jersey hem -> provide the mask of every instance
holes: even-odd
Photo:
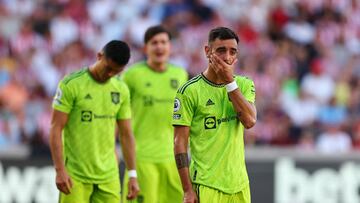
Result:
[[[229,194],[235,194],[242,191],[242,190],[246,188],[245,187],[249,185],[249,181],[247,181],[240,185],[240,187],[236,189],[231,190],[227,190],[223,188],[209,185],[201,182],[199,182],[195,181],[197,182],[192,182],[192,184],[197,184],[205,186],[213,189],[218,190],[224,193]]]
[[[64,113],[70,114],[68,113],[71,111],[57,106],[53,106],[53,109],[60,111]]]
[[[131,116],[126,116],[122,117],[117,117],[116,120],[128,120],[132,118]]]
[[[81,178],[73,174],[70,174],[71,178],[75,179],[75,180],[83,183],[98,184],[102,184],[115,181],[115,180],[119,180],[120,182],[120,178],[119,176],[115,176],[115,179],[114,176],[111,176],[111,178],[106,178],[103,180],[96,180],[89,178],[87,179]]]
[[[172,123],[172,126],[191,126],[191,124],[185,123]]]
[[[175,158],[158,159],[154,160],[154,159],[141,158],[138,158],[137,157],[136,162],[141,162],[156,163],[160,163],[173,162]]]

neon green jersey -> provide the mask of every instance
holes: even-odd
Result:
[[[144,62],[140,62],[131,66],[122,76],[129,88],[131,96],[131,104],[133,116],[133,130],[136,141],[136,152],[137,160],[142,160],[152,162],[160,162],[174,160],[173,145],[173,128],[171,124],[172,120],[172,115],[173,103],[177,90],[187,79],[187,74],[184,69],[167,63],[167,69],[163,72],[155,72]]]
[[[68,114],[68,121],[63,130],[63,141],[65,165],[71,177],[86,183],[103,183],[118,179],[118,168],[115,153],[115,132],[116,120],[123,119],[128,119],[131,117],[130,102],[130,96],[126,84],[118,77],[114,77],[102,84],[95,81],[91,76],[88,69],[83,69],[67,76],[59,83],[58,90],[53,102],[53,108],[57,110]]]
[[[175,99],[173,121],[173,125],[177,125],[190,126],[190,149],[191,153],[190,176],[193,182],[217,189],[226,193],[235,193],[241,191],[248,183],[248,177],[245,164],[243,135],[244,127],[239,121],[235,111],[224,86],[214,84],[208,80],[202,75],[198,75],[183,85],[179,90]],[[255,90],[253,81],[245,77],[235,76],[236,81],[242,94],[249,102],[254,103],[255,99]]]

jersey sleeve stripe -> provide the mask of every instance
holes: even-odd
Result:
[[[66,84],[70,82],[72,80],[79,77],[87,72],[87,69],[82,69],[82,70],[72,73],[66,77],[63,81],[64,84]]]
[[[195,77],[185,83],[178,91],[178,93],[179,93],[183,94],[186,88],[190,85],[200,80],[201,78],[201,76],[199,75]]]
[[[183,88],[189,83],[198,78],[200,76],[197,76],[193,78],[184,83],[178,90],[177,92],[180,93]]]

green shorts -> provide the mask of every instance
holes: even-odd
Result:
[[[137,172],[140,191],[137,199],[133,201],[125,200],[128,192],[127,186],[128,180],[127,172],[125,172],[124,178],[122,198],[124,203],[164,203],[182,203],[183,193],[180,178],[177,170],[175,161],[171,162],[157,163],[141,162],[137,162]]]
[[[250,187],[248,186],[246,187],[241,191],[237,193],[233,194],[228,194],[213,188],[208,187],[203,185],[195,184],[193,184],[193,188],[196,193],[198,197],[199,203],[251,203]]]
[[[120,203],[120,180],[113,181],[108,183],[99,184],[85,183],[72,179],[73,185],[71,189],[71,193],[67,195],[61,192],[60,193],[59,202],[62,203],[105,203],[103,202],[110,203]]]

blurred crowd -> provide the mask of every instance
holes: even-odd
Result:
[[[16,145],[30,145],[35,152],[46,153],[48,146],[52,98],[56,90],[58,81],[66,74],[91,64],[95,59],[96,53],[108,40],[123,39],[131,45],[131,63],[144,59],[142,50],[144,30],[150,26],[161,23],[171,31],[173,36],[171,62],[183,66],[192,77],[206,68],[206,60],[203,47],[206,43],[208,31],[215,26],[227,26],[235,30],[240,38],[240,53],[236,73],[247,76],[254,80],[256,87],[258,118],[256,126],[246,132],[245,141],[249,147],[260,145],[291,147],[307,150],[318,150],[325,153],[336,153],[360,149],[360,0],[221,0],[42,0],[0,0],[0,148],[10,147]]]

